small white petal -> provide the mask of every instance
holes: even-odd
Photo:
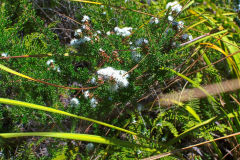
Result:
[[[95,31],[98,33],[96,34],[101,34],[101,31],[99,30]]]
[[[140,39],[136,40],[135,45],[138,46],[142,46],[144,44],[148,44],[148,40],[143,38],[138,38]]]
[[[83,22],[89,21],[90,19],[88,16],[84,15],[82,21]]]
[[[74,34],[74,36],[79,36],[82,32],[82,30],[81,29],[77,29]]]
[[[159,19],[154,17],[152,17],[149,23],[152,24],[158,24],[159,23]]]
[[[3,57],[7,57],[9,55],[6,53],[2,53],[1,56]]]
[[[86,25],[82,25],[82,28],[85,29],[86,29]]]
[[[174,18],[172,17],[174,16],[168,16],[168,20],[171,22],[172,22]]]
[[[194,39],[193,38],[192,35],[189,35],[189,39],[190,41]]]
[[[96,99],[95,98],[91,98],[90,103],[91,107],[95,108],[96,107],[98,103]]]
[[[174,2],[170,2],[166,5],[166,9],[167,9],[171,7],[170,14],[172,14],[174,12],[178,13],[181,12],[182,8],[182,6],[178,3],[180,2],[175,1]]]
[[[79,104],[79,100],[77,98],[73,98],[70,100],[70,104],[73,106],[77,106]]]
[[[177,26],[179,30],[180,30],[184,28],[184,22],[183,21],[179,21]]]
[[[90,82],[92,83],[90,84],[96,84],[96,79],[97,78],[93,77]]]
[[[88,90],[84,92],[84,96],[87,100],[89,98],[90,94]]]
[[[74,39],[71,40],[70,43],[71,46],[78,45],[79,44],[79,40],[74,38]]]
[[[116,27],[115,26],[114,30],[116,33],[116,34],[124,37],[132,35],[131,34],[132,28],[130,27],[125,27],[121,29],[122,28]]]
[[[47,65],[51,65],[49,64],[54,63],[54,60],[53,59],[49,59],[46,63]]]

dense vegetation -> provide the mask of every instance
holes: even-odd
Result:
[[[240,58],[239,54],[240,34],[240,2],[221,0],[216,1],[188,0],[177,1],[163,0],[98,0],[98,2],[77,0],[49,0],[1,0],[0,5],[0,111],[0,159],[139,159],[159,155],[151,158],[176,159],[235,159],[239,158],[240,130],[239,83],[236,79],[240,78]],[[206,143],[179,150],[179,149],[202,142]],[[213,87],[209,84],[218,84]]]

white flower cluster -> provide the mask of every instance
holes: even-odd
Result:
[[[82,20],[81,21],[81,22],[85,22],[90,20],[90,18],[86,15],[84,15]]]
[[[170,2],[166,5],[166,9],[170,8],[171,6],[170,14],[174,13],[173,12],[177,13],[177,14],[181,12],[182,8],[182,7],[179,3],[178,1],[173,1],[175,2]]]
[[[174,19],[172,15],[174,15],[180,13],[182,9],[182,7],[179,3],[178,1],[173,1],[175,2],[170,2],[166,5],[166,9],[167,9],[171,8],[170,9],[169,15],[170,14],[168,17],[168,20],[173,23],[173,26],[174,24],[177,28],[179,30],[183,29],[184,25],[184,22],[180,21],[179,22],[175,22],[173,21]]]
[[[135,45],[138,46],[142,46],[144,44],[148,44],[148,40],[144,38],[140,38],[136,40]]]
[[[77,106],[79,104],[79,100],[76,98],[72,98],[70,101],[70,105],[73,106]]]
[[[91,38],[87,36],[82,37],[84,38],[77,39],[75,38],[70,41],[70,45],[73,46],[79,45],[92,40],[91,39]]]
[[[184,28],[184,22],[183,21],[179,21],[178,23],[177,21],[177,26],[178,30],[180,30]]]
[[[152,24],[158,24],[159,23],[159,19],[154,17],[151,18],[149,23]]]
[[[74,36],[79,36],[82,32],[82,30],[81,29],[77,29],[74,34]]]
[[[60,68],[57,66],[56,65],[54,60],[53,59],[49,59],[46,63],[49,67],[52,63],[54,67],[53,66],[53,70],[56,70],[57,72],[61,72]]]
[[[98,102],[94,97],[90,99],[90,103],[91,107],[95,108],[97,106]]]
[[[135,49],[135,47],[131,47],[132,53],[131,51],[132,57],[132,59],[137,62],[141,59],[141,55],[138,50],[140,49],[140,47],[136,47]]]
[[[184,22],[182,21],[176,22],[178,21],[174,21],[174,19],[173,15],[175,15],[181,12],[182,11],[182,7],[178,1],[173,1],[175,2],[170,2],[166,5],[166,9],[169,9],[170,7],[170,11],[169,14],[171,15],[168,15],[168,19],[177,30],[180,31],[184,28]],[[191,40],[194,38],[190,35],[186,36],[187,35],[183,35],[182,38],[183,40],[187,40],[187,39]]]
[[[186,34],[184,34],[181,36],[182,40],[190,40],[190,42],[193,38],[192,35]]]
[[[179,30],[177,31],[179,31],[184,28],[184,22],[182,21],[178,21],[180,22],[173,21],[173,17],[172,16],[168,16],[168,20],[173,23],[171,24],[174,26]]]
[[[132,50],[131,55],[132,53],[132,59],[137,62],[140,60],[141,60],[140,47],[142,47],[142,46],[147,44],[149,43],[147,39],[144,38],[140,38],[135,41],[135,46],[131,46],[130,49]],[[129,43],[132,44],[132,43],[133,42]]]
[[[110,31],[106,31],[108,32],[106,33],[108,36],[112,34],[111,33]]]
[[[120,88],[126,87],[130,84],[129,83],[127,79],[129,76],[126,71],[122,70],[117,70],[111,67],[108,67],[101,69],[97,71],[98,77],[103,79],[106,80],[114,80],[116,82],[113,86],[112,84],[112,89],[113,91],[117,91],[119,87]]]
[[[124,37],[132,35],[131,34],[132,28],[130,27],[125,27],[121,29],[122,28],[116,27],[115,26],[114,30],[118,36],[119,35],[120,35]]]
[[[8,57],[8,53],[2,53],[1,56],[4,57]]]
[[[87,36],[83,36],[85,37],[79,39],[75,38],[74,38],[70,41],[70,45],[72,46],[76,46],[82,44],[86,42],[91,41],[91,38]],[[83,26],[82,24],[82,29],[80,29],[75,30],[74,36],[76,37],[81,36],[83,31],[81,30],[84,29],[88,28],[86,27],[88,26],[84,24]],[[90,19],[88,16],[84,15],[82,20],[81,20],[83,23],[91,20]]]
[[[96,79],[97,78],[93,77],[90,82],[92,84],[96,84]]]
[[[90,103],[91,107],[95,108],[97,106],[98,102],[93,96],[90,100]],[[89,99],[91,97],[90,94],[89,90],[83,92],[84,96],[85,99]]]

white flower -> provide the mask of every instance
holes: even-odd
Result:
[[[91,20],[90,19],[88,16],[84,15],[82,20],[81,21],[83,22]]]
[[[96,99],[95,98],[91,98],[90,103],[91,107],[95,108],[96,107],[98,103]]]
[[[81,44],[87,42],[91,40],[91,38],[87,36],[84,37],[80,39],[79,40],[78,44]]]
[[[86,29],[86,25],[82,25],[82,28],[85,29]]]
[[[97,34],[101,34],[101,31],[99,30],[96,31]]]
[[[155,24],[153,23],[158,24],[159,23],[159,19],[154,17],[152,17],[149,23],[151,24]]]
[[[162,139],[162,142],[164,142],[166,141],[166,137],[162,137],[161,141]]]
[[[178,14],[180,11],[181,13],[182,7],[179,3],[178,1],[173,1],[175,2],[170,2],[166,5],[166,9],[167,9],[171,7],[170,14],[173,14],[171,13],[176,12]]]
[[[139,53],[134,52],[133,54],[132,52],[132,59],[137,62],[139,62],[141,59],[141,54]]]
[[[109,31],[105,34],[110,35],[112,33]]]
[[[114,30],[118,36],[119,35],[125,37],[126,36],[130,36],[131,34],[132,28],[130,27],[125,27],[121,29],[122,28],[116,27],[115,26]]]
[[[57,68],[57,72],[61,72],[60,68],[58,66]]]
[[[92,39],[90,37],[86,36],[82,39],[84,39],[84,41],[90,41]]]
[[[141,55],[137,50],[140,48],[138,47],[136,48],[131,48],[134,50],[130,53],[132,53],[132,59],[137,62],[141,59]]]
[[[97,78],[93,77],[90,82],[92,84],[96,84],[96,79]]]
[[[104,5],[101,5],[100,8],[104,8]]]
[[[183,21],[179,21],[177,24],[178,31],[179,30],[180,30],[184,28],[184,22]]]
[[[75,38],[71,40],[70,43],[71,46],[78,45],[79,44],[79,40]]]
[[[1,56],[3,57],[7,57],[9,55],[6,53],[2,53]]]
[[[49,65],[55,62],[53,59],[49,59],[46,63],[48,65]]]
[[[148,40],[143,38],[139,38],[135,43],[136,46],[142,46],[144,44],[148,44]]]
[[[133,124],[137,124],[135,123],[137,122],[134,118],[132,122]]]
[[[129,44],[132,45],[133,44],[130,40]]]
[[[190,37],[189,36],[188,34],[184,34],[180,37],[184,40],[186,40]]]
[[[79,104],[79,100],[77,98],[73,98],[70,100],[70,104],[73,106],[77,106]]]
[[[81,29],[77,29],[74,34],[74,36],[79,36],[82,32],[82,30]]]
[[[126,87],[130,84],[129,83],[127,79],[129,76],[126,71],[122,70],[115,70],[115,69],[111,67],[106,67],[108,68],[104,68],[97,71],[97,73],[99,77],[104,79],[107,80],[113,80],[111,79],[115,80],[116,84],[112,86],[111,85],[111,90],[114,91],[115,91],[119,88],[122,87]]]
[[[190,41],[194,39],[193,38],[192,35],[189,35],[189,39]]]
[[[89,95],[89,90],[88,90],[84,92],[84,96],[87,100],[89,98],[90,94]]]
[[[172,17],[174,16],[168,16],[168,20],[171,22],[172,22],[174,18]]]
[[[111,67],[106,67],[108,68],[101,69],[97,71],[97,74],[101,77],[105,79],[109,79],[113,74],[114,73],[114,69]]]
[[[101,14],[106,15],[106,11],[105,11]]]
[[[139,150],[138,149],[137,154],[141,154],[142,152],[143,151]]]
[[[53,70],[56,70],[57,72],[61,72],[60,68],[55,66],[54,66]]]

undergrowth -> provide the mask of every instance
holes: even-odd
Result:
[[[107,1],[103,0],[98,4],[89,4],[89,2],[51,1],[31,1],[27,0],[13,1],[0,1],[1,8],[0,17],[0,43],[1,65],[32,78],[24,78],[7,72],[1,67],[0,96],[4,98],[27,102],[53,108],[77,115],[91,118],[124,128],[137,134],[133,135],[122,132],[93,123],[43,111],[17,107],[7,104],[1,104],[0,111],[0,133],[25,132],[55,132],[84,133],[115,138],[138,145],[147,145],[149,149],[123,147],[119,144],[115,146],[91,143],[74,140],[67,140],[42,137],[7,139],[1,138],[0,155],[1,159],[91,159],[95,158],[108,159],[139,159],[170,151],[208,140],[238,132],[240,128],[240,124],[238,119],[239,109],[238,101],[234,100],[231,96],[238,98],[239,92],[211,94],[201,99],[194,98],[184,104],[180,102],[181,97],[175,97],[174,102],[168,105],[163,105],[160,100],[162,95],[176,91],[183,91],[187,88],[199,88],[203,85],[221,82],[239,77],[240,61],[238,54],[231,56],[212,66],[213,62],[239,51],[239,14],[239,8],[229,8],[240,2],[230,2],[222,1],[216,5],[208,1],[182,1],[169,6],[169,1]],[[206,146],[198,147],[166,157],[166,159],[220,159],[230,150],[239,144],[240,139],[236,136],[235,138],[213,142]],[[238,149],[234,149],[228,156],[235,159],[239,156]],[[207,69],[201,69],[207,65]]]

